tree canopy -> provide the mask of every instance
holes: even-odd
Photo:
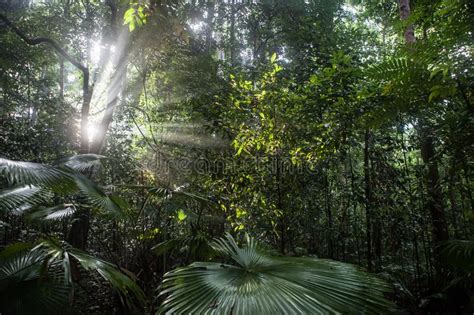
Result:
[[[473,2],[468,0],[102,0],[0,0],[0,303],[0,314],[103,313],[134,314],[218,314],[434,313],[473,313],[474,198],[473,193],[474,129]]]

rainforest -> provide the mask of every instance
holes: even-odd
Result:
[[[474,2],[467,0],[0,0],[0,314],[472,314],[474,310],[474,61]]]

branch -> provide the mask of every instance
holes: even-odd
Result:
[[[62,56],[83,73],[83,103],[81,111],[81,130],[80,153],[89,153],[89,143],[87,133],[89,113],[93,87],[89,86],[89,68],[75,59],[64,50],[60,46],[57,42],[49,38],[41,37],[30,38],[19,29],[4,15],[0,14],[0,21],[2,21],[16,33],[21,38],[29,45],[38,45],[43,43],[52,47],[56,52]]]
[[[30,38],[27,36],[19,29],[4,15],[0,14],[0,20],[4,21],[7,26],[11,28],[14,32],[28,44],[31,45],[47,44],[53,48],[56,52],[62,56],[77,68],[81,70],[85,76],[88,75],[89,71],[88,68],[72,57],[63,49],[59,45],[58,43],[53,40],[49,38],[41,37]]]

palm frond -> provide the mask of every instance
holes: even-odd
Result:
[[[72,216],[76,211],[75,205],[69,204],[62,204],[56,206],[39,209],[35,209],[35,210],[29,213],[28,217],[32,220],[61,220],[68,217]]]
[[[18,243],[8,247],[0,253],[0,314],[59,314],[68,312],[68,299],[70,287],[62,282],[60,274],[52,269],[44,268],[45,256],[43,252],[39,251],[31,251],[31,245],[22,243]]]
[[[26,243],[17,243],[8,247],[0,253],[0,257],[3,262],[0,268],[0,281],[7,279],[18,281],[29,280],[39,277],[38,269],[34,267],[40,263],[44,257],[41,252],[30,252],[31,245]]]
[[[194,199],[198,201],[209,202],[211,201],[207,198],[201,195],[193,193],[189,193],[189,192],[174,190],[176,191],[172,191],[172,194],[178,195],[178,196],[180,195]]]
[[[59,169],[50,166],[37,163],[19,161],[15,161],[3,158],[0,158],[0,174],[6,177],[10,185],[31,185],[48,187],[50,189],[55,192],[67,193],[75,190],[75,186],[74,180],[70,174]]]
[[[7,211],[22,210],[18,212],[21,212],[31,207],[44,204],[50,196],[54,193],[61,195],[80,194],[94,207],[103,210],[115,217],[123,218],[125,216],[126,202],[120,198],[116,196],[106,194],[102,189],[89,179],[71,168],[65,169],[61,169],[36,163],[14,161],[0,158],[0,174],[5,176],[11,185],[15,185],[15,187],[0,191],[0,211]],[[74,161],[74,163],[79,163],[85,160],[89,162],[104,158],[102,156],[90,155],[83,156],[72,157],[67,161]]]
[[[79,155],[75,155],[61,160],[57,162],[57,165],[62,165],[81,173],[85,173],[100,167],[102,160],[107,158],[105,156],[96,154],[81,154]]]
[[[264,255],[258,249],[256,241],[252,238],[247,238],[247,246],[239,247],[232,236],[228,235],[225,239],[216,240],[214,247],[218,252],[232,259],[233,264],[197,262],[187,267],[177,269],[165,274],[160,294],[164,299],[160,311],[167,314],[178,313],[190,313],[197,314],[206,313],[259,314],[296,314],[357,313],[379,313],[390,312],[393,308],[393,304],[384,298],[383,294],[391,289],[384,281],[352,265],[324,259],[275,257]]]
[[[197,233],[197,235],[194,235],[179,237],[164,241],[154,246],[152,250],[155,254],[159,256],[163,255],[168,252],[169,253],[185,250],[189,253],[189,257],[199,257],[202,259],[207,259],[212,256],[213,251],[212,249],[210,240],[205,235],[201,233]]]
[[[44,241],[38,245],[35,249],[44,250],[51,261],[60,261],[63,265],[65,274],[64,278],[69,282],[71,278],[70,270],[71,272],[71,257],[75,258],[84,269],[88,270],[95,271],[103,278],[110,283],[112,287],[127,297],[131,294],[135,296],[140,301],[144,301],[144,294],[134,280],[133,280],[122,272],[115,266],[110,263],[89,254],[76,248],[71,247],[68,243],[61,243],[55,240],[50,239]]]
[[[77,174],[75,177],[75,181],[80,192],[83,197],[93,206],[100,209],[105,210],[109,214],[122,219],[125,215],[125,210],[127,206],[126,202],[122,199],[116,196],[111,195],[107,195],[102,189],[90,180],[84,176]]]
[[[30,244],[18,243],[8,247],[0,253],[0,314],[61,314],[68,313],[68,297],[72,287],[71,258],[76,259],[84,269],[94,271],[107,281],[126,298],[133,295],[141,302],[145,299],[143,293],[134,281],[115,266],[69,245],[49,238],[33,248]]]
[[[31,207],[43,203],[52,195],[40,187],[31,185],[25,185],[23,186],[6,189],[0,191],[0,211],[9,211],[16,212],[20,214]]]
[[[462,268],[468,270],[474,270],[474,241],[470,240],[450,240],[440,244],[440,257],[448,264],[452,266]]]

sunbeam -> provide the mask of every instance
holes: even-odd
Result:
[[[473,314],[474,234],[474,133],[473,0],[0,0],[0,314],[9,314],[347,314]]]

